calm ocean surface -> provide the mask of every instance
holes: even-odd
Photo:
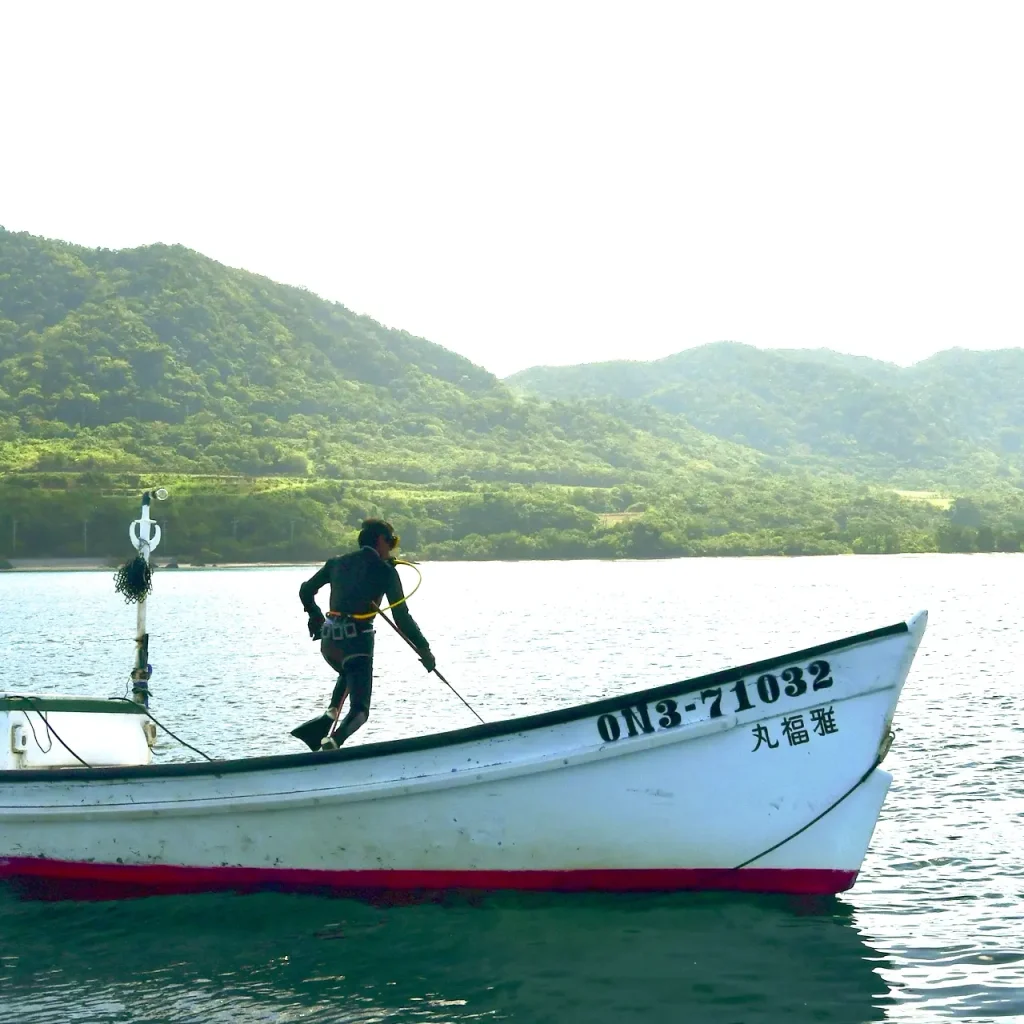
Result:
[[[462,1022],[807,1022],[1024,1020],[1024,555],[926,555],[789,559],[715,559],[612,563],[440,563],[423,565],[425,581],[409,605],[431,643],[441,671],[488,721],[552,709],[786,652],[896,621],[927,607],[931,620],[895,718],[896,740],[884,766],[895,777],[860,878],[852,892],[822,900],[693,894],[673,896],[493,896],[471,903],[378,907],[341,899],[283,895],[170,897],[112,903],[26,904],[0,887],[0,1021],[39,1022]],[[296,589],[312,568],[168,570],[155,575],[150,611],[153,714],[213,757],[301,751],[287,730],[322,709],[333,678],[306,633]],[[122,695],[131,665],[134,611],[114,593],[111,573],[0,573],[0,690]],[[475,720],[384,624],[380,624],[372,719],[357,737],[364,742],[463,726]],[[183,760],[194,756],[162,736],[156,758]]]

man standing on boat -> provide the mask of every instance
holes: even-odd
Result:
[[[416,649],[426,670],[433,671],[436,664],[428,643],[409,612],[398,572],[392,560],[392,553],[400,541],[391,524],[379,519],[367,519],[362,524],[358,539],[358,550],[328,560],[323,567],[300,587],[299,597],[306,612],[311,638],[321,638],[321,655],[338,674],[328,713],[292,732],[314,749],[336,749],[367,721],[371,702],[374,637],[373,619],[385,594],[399,629]],[[328,583],[330,587],[330,610],[325,617],[315,600],[317,592]],[[346,697],[350,700],[349,714],[328,734],[337,720]]]

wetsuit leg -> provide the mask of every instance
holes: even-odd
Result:
[[[362,634],[351,643],[343,663],[342,673],[350,702],[350,709],[346,716],[332,733],[332,737],[339,746],[343,743],[367,721],[370,709],[372,688],[373,646],[373,632],[367,632]]]
[[[344,704],[348,694],[348,685],[344,673],[339,673],[331,698],[329,707],[339,713]]]
[[[323,659],[339,674],[331,698],[329,707],[339,712],[344,703],[347,696],[347,688],[345,680],[344,665],[347,652],[344,642],[325,637],[321,642],[321,652]]]
[[[331,735],[339,746],[343,743],[367,721],[370,708],[372,685],[372,655],[361,654],[351,656],[346,663],[344,672],[347,690],[350,697],[350,710]]]
[[[342,643],[325,636],[321,641],[321,655],[331,668],[341,676],[346,652]]]

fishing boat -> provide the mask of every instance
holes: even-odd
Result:
[[[0,875],[29,897],[97,898],[220,890],[328,891],[357,896],[508,889],[558,891],[661,891],[702,889],[833,895],[854,885],[892,778],[880,765],[890,747],[895,708],[926,626],[927,614],[750,664],[576,706],[435,734],[321,751],[214,761],[153,764],[143,723],[150,724],[142,599],[132,701],[45,704],[45,695],[0,696],[0,736],[11,744],[0,776]],[[92,721],[97,736],[116,721],[120,724],[106,751],[73,742]],[[147,495],[132,536],[144,561],[152,550]],[[48,742],[53,756],[44,763],[40,748]]]

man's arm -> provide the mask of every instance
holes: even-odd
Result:
[[[428,671],[432,666],[433,660],[428,643],[408,609],[408,605],[404,598],[404,592],[399,574],[396,569],[392,568],[386,592],[388,602],[391,607],[395,622],[404,635],[413,643],[425,664],[429,661]]]
[[[299,587],[299,597],[303,607],[309,616],[323,620],[324,616],[316,602],[315,597],[321,588],[330,582],[330,563],[328,562]]]

